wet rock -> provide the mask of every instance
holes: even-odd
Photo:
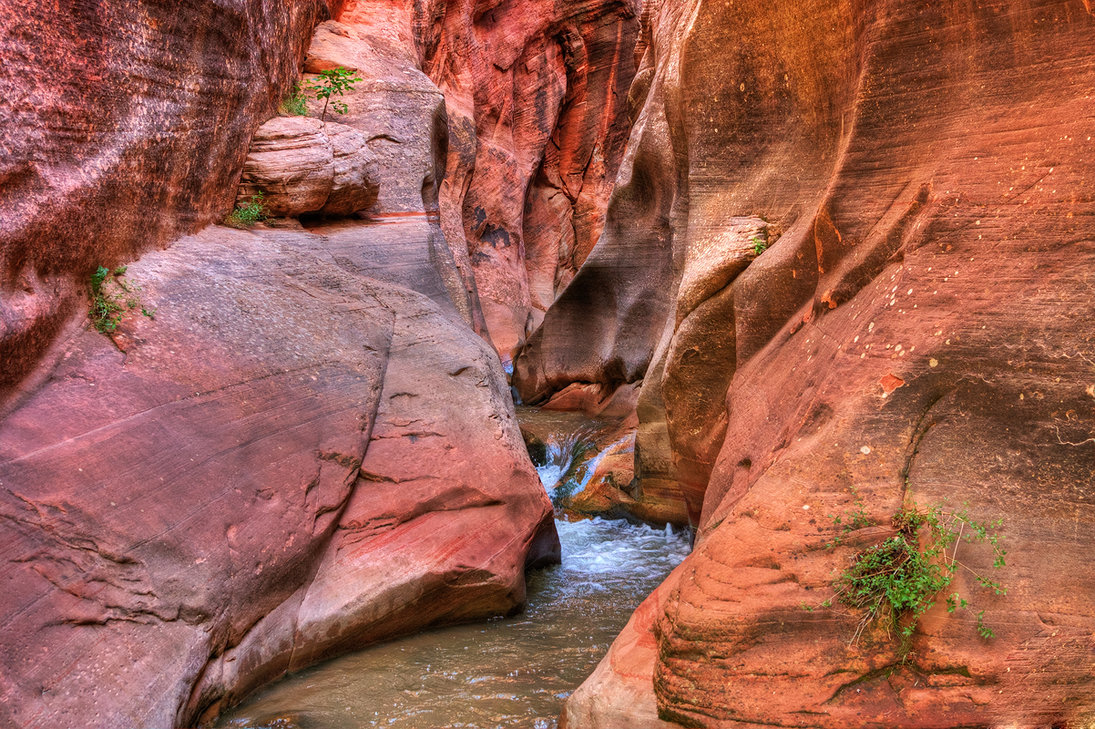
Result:
[[[0,724],[22,727],[194,725],[265,681],[342,651],[435,624],[508,613],[524,600],[524,567],[558,557],[551,510],[521,441],[500,363],[485,343],[423,296],[342,269],[319,236],[293,230],[251,232],[212,228],[132,264],[127,272],[156,318],[130,314],[117,329],[125,351],[92,329],[69,339],[52,376],[0,424],[0,541],[6,546],[0,605]]]
[[[679,567],[635,610],[624,629],[591,675],[567,700],[560,722],[560,729],[674,729],[681,725],[659,719],[657,703],[650,688],[652,668],[657,658],[658,647],[651,628],[664,610],[666,600],[678,578]]]

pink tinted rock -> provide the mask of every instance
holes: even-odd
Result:
[[[243,232],[214,227],[132,264],[127,273],[156,319],[131,313],[118,328],[126,350],[89,328],[66,343],[57,370],[0,424],[0,539],[6,559],[0,603],[0,724],[25,727],[187,726],[211,717],[261,683],[335,653],[430,625],[511,612],[523,599],[523,567],[558,556],[551,509],[524,449],[498,359],[485,343],[423,296],[348,272],[325,249],[323,238],[298,231]],[[425,474],[419,465],[433,459],[445,464]],[[468,412],[488,426],[467,429]]]
[[[286,3],[269,0],[248,0],[230,5],[206,0],[185,4],[152,1],[138,7],[110,2],[64,6],[0,1],[0,85],[8,90],[0,101],[0,288],[0,397],[6,399],[20,380],[33,369],[78,306],[79,292],[97,265],[115,266],[224,216],[233,206],[234,188],[252,132],[270,115],[296,75],[314,25],[328,13],[327,3],[317,0]],[[23,301],[15,310],[8,302]]]
[[[304,69],[310,74],[335,68],[349,69],[359,80],[344,95],[333,97],[346,105],[347,113],[339,114],[328,108],[327,117],[361,134],[373,159],[380,192],[367,211],[371,223],[389,227],[390,251],[381,253],[372,266],[416,276],[422,271],[425,286],[411,286],[439,301],[431,289],[438,281],[451,304],[476,332],[484,332],[483,317],[466,247],[450,244],[442,231],[437,188],[444,173],[449,134],[444,98],[435,84],[420,70],[408,22],[410,8],[384,2],[364,13],[356,4],[348,4],[336,21],[326,21],[317,27]],[[309,115],[321,116],[322,104],[314,99],[308,102]],[[306,74],[304,84],[314,83],[318,77]]]
[[[363,136],[355,130],[344,125],[300,116],[278,116],[265,123],[256,131],[245,163],[237,196],[237,206],[246,205],[259,193],[266,214],[271,217],[296,217],[308,213],[345,215],[368,208],[376,199],[378,188],[376,164]]]
[[[451,245],[471,252],[471,262],[492,341],[505,360],[510,358],[598,238],[603,212],[626,136],[626,91],[632,72],[636,25],[632,3],[615,0],[593,0],[564,4],[531,0],[490,6],[465,0],[452,4],[430,3],[417,7],[412,22],[424,70],[444,92],[450,127],[450,149],[444,183],[441,187],[442,226]],[[350,2],[348,6],[372,7],[375,3]]]

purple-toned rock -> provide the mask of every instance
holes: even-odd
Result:
[[[99,265],[115,266],[223,217],[233,206],[235,187],[252,132],[273,112],[294,79],[316,23],[329,14],[324,0],[261,0],[170,2],[27,3],[1,0],[0,9],[0,189],[0,400],[10,399],[17,384],[32,370],[74,312],[89,274]]]
[[[44,383],[0,423],[0,667],[0,726],[35,727],[193,726],[262,683],[326,657],[430,625],[508,613],[523,602],[525,565],[558,558],[551,508],[525,450],[497,356],[478,336],[422,295],[363,277],[340,266],[319,235],[290,231],[248,232],[211,228],[130,265],[126,273],[155,319],[131,312],[110,339],[89,327],[63,343],[60,363]]]

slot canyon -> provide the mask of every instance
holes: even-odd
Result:
[[[0,729],[188,729],[492,728],[1095,729],[1095,336],[1095,4],[1086,0],[451,0],[0,0]]]

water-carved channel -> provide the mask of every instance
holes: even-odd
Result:
[[[557,520],[563,553],[562,564],[528,574],[528,609],[515,617],[421,633],[347,655],[295,675],[265,689],[222,719],[220,728],[325,729],[460,727],[483,729],[498,727],[555,727],[565,699],[591,673],[635,608],[689,552],[689,536],[679,531],[598,519],[572,521]],[[550,486],[568,471],[568,454],[576,450],[592,460],[613,444],[607,442],[592,451],[582,448],[583,436],[597,432],[597,424],[568,414],[525,412],[521,420],[538,417],[554,431],[546,441],[549,462],[540,465],[541,478]]]

